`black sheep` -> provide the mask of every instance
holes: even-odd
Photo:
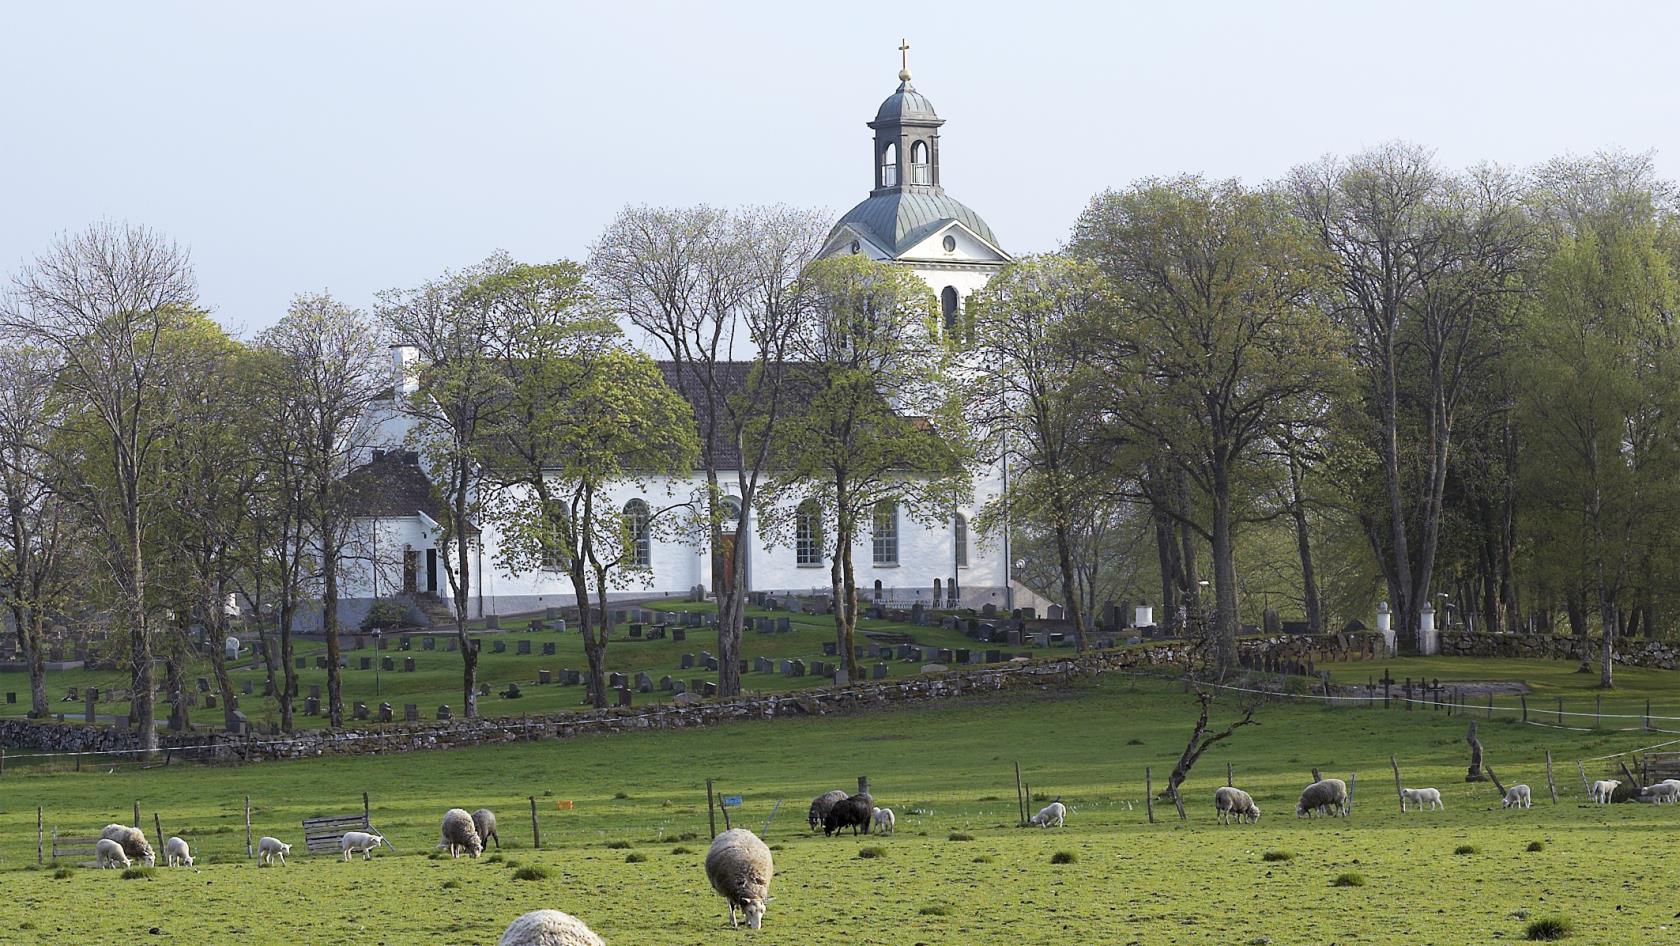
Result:
[[[811,829],[816,829],[823,826],[827,815],[834,805],[848,797],[847,792],[840,790],[832,790],[814,799],[811,804],[808,816],[808,822]]]
[[[823,825],[825,836],[830,836],[847,827],[851,827],[855,837],[860,827],[863,834],[868,834],[874,805],[872,797],[866,793],[860,793],[848,797],[834,805],[824,817]]]

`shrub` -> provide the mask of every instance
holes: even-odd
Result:
[[[458,889],[461,885],[458,880],[451,879],[443,882],[440,887],[443,889]]]
[[[484,858],[484,863],[490,864],[503,862],[504,858],[500,853],[496,853]]]
[[[695,832],[685,832],[675,836],[674,840],[681,841],[692,841],[698,839],[698,834]]]
[[[861,848],[858,853],[858,857],[862,859],[871,859],[884,858],[887,853],[885,847],[874,846]]]
[[[682,855],[693,854],[692,849],[685,846],[677,846],[672,849],[671,853],[674,855]]]
[[[1294,856],[1292,852],[1279,850],[1265,851],[1262,856],[1263,862],[1286,862],[1292,860]]]
[[[950,907],[942,904],[931,904],[921,907],[918,911],[920,915],[931,916],[948,916],[951,911]]]
[[[617,792],[613,796],[615,800],[627,800],[630,796],[622,790]]]
[[[630,841],[620,840],[613,840],[605,843],[605,848],[618,850],[625,849],[629,849],[631,845]]]
[[[376,629],[387,629],[405,626],[409,623],[407,607],[400,602],[390,599],[380,598],[372,603],[367,614],[360,623],[359,629],[364,632]]]
[[[121,879],[127,880],[136,879],[149,879],[156,869],[141,866],[126,868],[121,875]]]
[[[1366,884],[1366,878],[1362,874],[1355,872],[1345,872],[1338,875],[1332,882],[1332,886],[1339,887],[1360,887]]]
[[[1077,853],[1068,851],[1058,851],[1051,856],[1050,863],[1054,865],[1060,865],[1076,863],[1078,859]]]
[[[1537,919],[1529,923],[1525,930],[1525,938],[1531,941],[1548,941],[1559,940],[1570,936],[1573,932],[1573,922],[1566,917],[1560,916],[1550,916]]]
[[[962,832],[951,832],[948,836],[948,841],[957,842],[972,841],[974,837],[970,834]]]
[[[1531,841],[1526,847],[1527,852],[1539,852],[1544,850],[1545,846],[1543,842],[1536,840],[1538,841]]]
[[[61,867],[53,872],[53,879],[63,880],[71,878],[75,872],[74,868],[66,867]]]
[[[974,863],[992,863],[995,859],[991,854],[984,854],[975,857],[973,860]]]
[[[642,863],[647,861],[647,856],[639,852],[631,852],[625,856],[625,863]]]
[[[1140,739],[1135,737],[1127,741],[1126,745],[1131,746],[1143,746],[1144,742]]]
[[[1454,855],[1473,855],[1479,853],[1478,848],[1473,845],[1468,844],[1464,844],[1456,847],[1454,851]]]
[[[516,870],[512,875],[515,880],[538,881],[547,879],[550,875],[547,869],[539,865],[527,865]]]
[[[520,861],[509,859],[503,862],[503,866],[509,869],[517,869],[520,865]]]

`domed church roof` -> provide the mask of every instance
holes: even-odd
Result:
[[[836,225],[835,229],[850,225],[864,232],[894,258],[901,255],[949,220],[959,221],[993,246],[998,246],[998,240],[989,226],[976,212],[947,194],[926,189],[910,189],[874,194],[848,211]]]

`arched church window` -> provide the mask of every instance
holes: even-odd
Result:
[[[625,523],[630,544],[628,560],[628,564],[633,567],[649,567],[651,563],[650,520],[650,512],[647,503],[640,499],[631,499],[624,508]]]
[[[796,510],[796,564],[800,566],[813,566],[822,564],[823,541],[821,508],[814,499],[806,499]]]
[[[949,337],[954,337],[958,329],[959,298],[956,288],[948,286],[941,291],[941,316],[945,334]]]
[[[892,187],[898,185],[898,151],[896,143],[889,142],[882,150],[881,163],[881,183],[883,187]]]
[[[931,184],[931,173],[929,159],[929,149],[927,143],[923,141],[915,141],[912,146],[911,152],[912,174],[912,183],[919,184]]]

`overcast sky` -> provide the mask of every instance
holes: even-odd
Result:
[[[1305,160],[1401,138],[1432,146],[1449,166],[1488,160],[1521,167],[1563,152],[1655,149],[1662,174],[1680,178],[1680,88],[1675,65],[1680,5],[1595,3],[927,2],[910,4],[702,3],[596,3],[32,2],[9,0],[0,11],[0,271],[9,272],[63,231],[105,217],[157,227],[191,248],[205,301],[228,326],[249,331],[274,322],[297,292],[325,290],[365,308],[381,288],[406,287],[504,248],[526,261],[578,258],[621,206],[783,202],[844,212],[870,185],[868,119],[896,84],[899,37],[908,35],[914,82],[943,116],[942,179],[951,193],[983,214],[1012,253],[1054,250],[1091,194],[1147,176],[1193,171],[1263,183]]]

